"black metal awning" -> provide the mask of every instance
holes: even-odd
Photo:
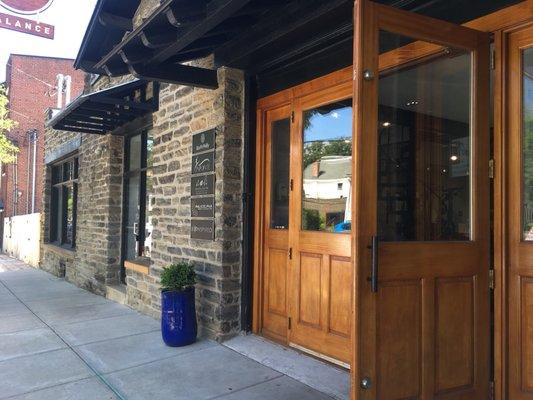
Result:
[[[350,65],[352,61],[353,17],[353,0],[162,0],[160,6],[134,30],[126,33],[111,49],[100,46],[96,32],[87,36],[83,46],[90,59],[80,53],[76,64],[88,72],[117,76],[131,73],[136,77],[157,81],[211,88],[216,88],[216,71],[186,64],[191,61],[213,54],[216,66],[226,66],[246,70],[249,74],[258,78],[261,96],[267,93],[261,89],[261,82],[271,87],[267,90],[279,90],[288,84],[296,84]],[[377,0],[378,2],[457,23],[462,23],[515,3],[521,0],[401,0]],[[99,18],[96,12],[92,19]]]
[[[158,106],[157,84],[149,83],[142,80],[134,80],[129,82],[121,84],[93,93],[81,95],[47,122],[46,126],[57,130],[86,133],[103,134],[111,133],[126,124],[136,119],[156,111]]]

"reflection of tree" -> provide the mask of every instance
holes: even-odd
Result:
[[[305,145],[303,158],[304,170],[309,165],[317,161],[326,156],[351,156],[352,152],[352,144],[350,138],[331,141],[318,141]]]

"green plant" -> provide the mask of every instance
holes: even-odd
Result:
[[[7,137],[7,133],[12,129],[17,126],[17,123],[9,118],[9,111],[8,106],[9,102],[4,85],[0,85],[0,162],[8,164],[16,161],[16,156],[19,151],[18,147]]]
[[[196,274],[193,265],[183,262],[172,264],[164,268],[161,274],[161,289],[164,291],[182,291],[193,286],[196,282]]]

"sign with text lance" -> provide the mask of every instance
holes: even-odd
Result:
[[[214,162],[215,154],[212,150],[211,152],[203,154],[194,155],[192,158],[192,174],[198,174],[205,173],[214,172]]]
[[[214,220],[212,219],[210,220],[191,220],[191,238],[193,239],[210,240],[214,240],[215,234],[215,227]]]
[[[54,39],[55,31],[54,26],[47,24],[31,20],[17,16],[0,13],[0,28],[2,28],[36,36],[42,37],[48,39]]]
[[[191,217],[201,217],[214,218],[215,204],[213,195],[209,197],[201,198],[191,198]]]
[[[215,144],[216,132],[214,128],[210,130],[193,135],[193,154],[195,154],[209,150],[213,150],[215,148]]]
[[[209,175],[191,177],[191,196],[195,196],[214,195],[215,191],[215,177],[214,173]]]

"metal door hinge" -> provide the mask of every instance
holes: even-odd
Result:
[[[495,64],[496,64],[495,54],[495,50],[493,47],[490,52],[490,66],[491,70],[495,70],[496,66]]]
[[[295,114],[293,110],[291,113],[291,123],[294,123],[295,118]]]
[[[495,288],[495,280],[494,269],[490,269],[489,272],[489,288],[492,290],[496,289]]]
[[[288,329],[290,330],[292,325],[291,322],[291,317],[288,317]]]
[[[489,384],[489,400],[494,400],[495,398],[495,385],[494,381],[490,381]]]
[[[290,191],[293,191],[294,185],[293,179],[290,179]]]
[[[293,250],[292,252],[292,248],[293,247],[289,248],[288,252],[288,256],[290,260],[292,260],[292,256]]]
[[[494,179],[495,169],[495,161],[494,159],[490,159],[489,162],[489,177],[490,179]]]

